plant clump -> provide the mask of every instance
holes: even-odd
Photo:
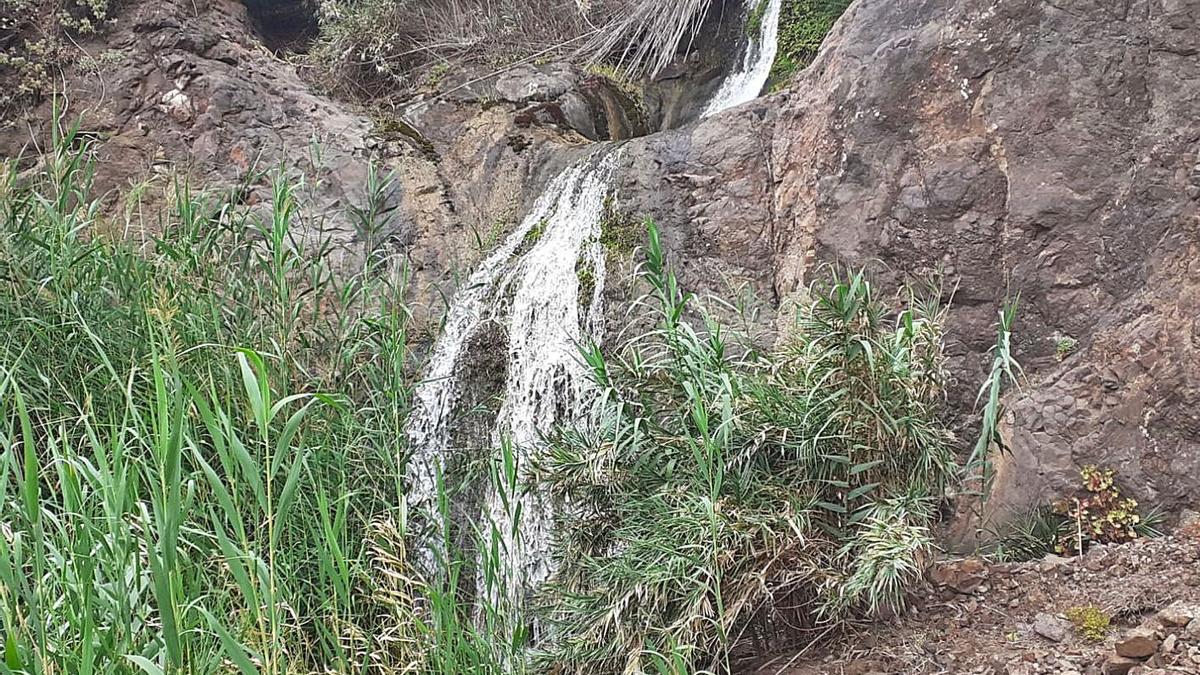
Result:
[[[1062,499],[1055,506],[1055,511],[1065,519],[1067,527],[1058,539],[1056,550],[1063,554],[1081,554],[1093,543],[1105,544],[1126,542],[1141,536],[1158,534],[1157,523],[1161,518],[1157,511],[1152,511],[1147,519],[1138,513],[1138,502],[1132,498],[1124,497],[1116,484],[1114,470],[1090,465],[1081,468],[1082,489],[1074,496]]]
[[[71,37],[93,35],[111,18],[110,0],[66,0],[49,4],[38,0],[0,0],[0,120],[13,116],[3,114],[25,104],[35,102],[48,93],[63,67],[80,59],[87,63],[92,57],[78,55],[82,52],[71,45]]]
[[[814,288],[814,300],[800,308],[799,319],[780,348],[763,352],[750,347],[683,292],[666,264],[656,228],[650,224],[644,274],[651,293],[640,302],[658,318],[658,326],[607,355],[594,348],[584,354],[604,395],[594,416],[557,434],[539,463],[539,480],[573,505],[560,521],[559,570],[543,592],[544,619],[558,638],[541,650],[541,664],[563,672],[640,672],[662,654],[692,668],[722,670],[738,636],[753,624],[766,631],[902,608],[909,585],[918,579],[932,551],[930,528],[943,495],[959,474],[951,452],[953,436],[939,420],[945,377],[941,335],[945,312],[936,302],[909,293],[901,310],[890,312],[862,273],[836,277],[828,286]],[[692,311],[700,315],[698,328],[681,318]]]
[[[1078,343],[1076,339],[1068,336],[1063,336],[1055,341],[1055,356],[1058,361],[1062,361],[1076,350]]]
[[[1070,607],[1064,614],[1074,626],[1079,635],[1089,641],[1096,642],[1104,640],[1110,628],[1111,617],[1101,609],[1093,605]]]

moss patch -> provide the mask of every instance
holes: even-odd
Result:
[[[823,41],[837,20],[849,5],[852,0],[785,0],[781,10],[777,54],[769,79],[769,87],[773,91],[786,84],[796,72],[805,68],[815,59]]]
[[[581,259],[577,262],[576,269],[576,273],[579,289],[578,294],[581,313],[586,313],[591,306],[596,287],[596,274],[591,262],[585,259]]]
[[[620,211],[615,203],[615,199],[610,195],[604,200],[600,226],[600,241],[610,253],[621,255],[630,255],[642,241],[643,231],[641,224],[638,220]]]
[[[1066,611],[1066,615],[1075,627],[1078,633],[1088,641],[1097,642],[1104,640],[1109,630],[1111,622],[1111,617],[1098,607],[1089,605],[1081,607],[1072,607]]]
[[[439,158],[434,145],[414,127],[405,122],[401,118],[381,110],[376,113],[373,117],[374,126],[373,131],[379,137],[385,139],[396,139],[403,140],[411,144],[428,159],[436,162]]]

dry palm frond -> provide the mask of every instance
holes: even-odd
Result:
[[[677,55],[681,46],[690,47],[713,6],[713,0],[636,0],[624,13],[613,17],[586,45],[581,51],[589,60],[598,61],[611,59],[630,72],[654,75],[667,66]]]

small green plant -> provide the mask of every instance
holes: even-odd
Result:
[[[1049,507],[1037,507],[1014,518],[1003,526],[1002,530],[989,532],[996,538],[987,554],[999,562],[1018,562],[1039,559],[1056,550],[1056,546],[1069,529],[1067,519]]]
[[[611,194],[604,199],[600,224],[600,241],[610,253],[620,256],[630,256],[641,243],[642,239],[643,225],[636,219],[624,213],[617,207],[615,198]]]
[[[1004,410],[1001,401],[1001,395],[1005,384],[1017,384],[1022,371],[1012,352],[1011,341],[1020,296],[1006,302],[999,312],[996,344],[992,348],[992,365],[988,376],[977,394],[977,401],[983,401],[980,433],[970,456],[964,467],[964,476],[967,481],[975,483],[983,500],[989,496],[994,476],[992,457],[993,448],[1005,453],[1008,449],[999,430],[999,424]]]
[[[450,64],[443,62],[432,65],[425,79],[425,85],[432,89],[437,89],[440,85],[446,75],[450,70]]]
[[[579,295],[581,308],[585,309],[590,306],[596,286],[596,281],[595,272],[590,262],[582,258],[576,266],[576,272],[579,288]]]
[[[1055,355],[1057,360],[1061,361],[1074,352],[1078,344],[1076,339],[1069,336],[1064,336],[1057,339],[1055,343]]]
[[[1088,641],[1097,642],[1104,640],[1110,628],[1111,617],[1101,609],[1093,605],[1070,607],[1064,614],[1074,626],[1078,634]]]
[[[1161,519],[1161,512],[1156,509],[1151,511],[1152,522],[1146,522],[1138,512],[1138,502],[1131,498],[1124,497],[1115,482],[1115,470],[1088,465],[1081,470],[1082,489],[1075,495],[1059,500],[1054,509],[1068,521],[1067,531],[1058,538],[1057,551],[1063,554],[1081,554],[1093,543],[1105,544],[1126,542],[1141,536],[1152,536],[1158,532],[1156,526]]]

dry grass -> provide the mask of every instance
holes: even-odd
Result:
[[[440,85],[445,75],[504,69],[516,64],[558,59],[595,63],[612,62],[635,74],[654,73],[666,66],[677,54],[690,48],[709,10],[720,4],[709,0],[365,0],[323,0],[321,7],[322,35],[309,57],[328,87],[342,94],[360,96],[404,96]]]

